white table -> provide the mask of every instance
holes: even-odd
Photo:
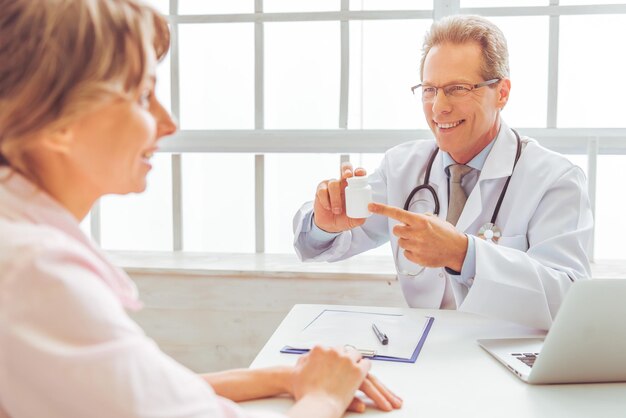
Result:
[[[296,334],[325,308],[391,313],[417,313],[436,317],[433,326],[418,359],[414,364],[373,361],[372,372],[404,399],[403,409],[388,414],[370,408],[365,415],[393,418],[404,417],[495,417],[522,418],[537,417],[554,418],[559,417],[574,418],[578,417],[593,418],[626,417],[626,383],[598,384],[552,385],[533,386],[524,383],[477,345],[476,339],[543,335],[542,333],[510,323],[454,311],[323,305],[295,305],[250,366],[254,368],[283,364],[294,364],[298,355],[279,353],[285,342]],[[292,399],[276,398],[242,403],[245,409],[284,412],[292,405]],[[363,414],[348,414],[353,417]]]

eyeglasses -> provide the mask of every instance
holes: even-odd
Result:
[[[439,88],[443,90],[445,96],[449,98],[461,98],[466,96],[475,89],[491,85],[500,81],[500,79],[492,79],[476,84],[461,83],[455,84],[451,84],[446,86],[440,87],[419,84],[410,88],[414,96],[417,90],[421,90],[421,97],[423,102],[428,103],[433,102],[437,95]]]

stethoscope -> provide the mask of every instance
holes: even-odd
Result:
[[[496,220],[498,216],[502,202],[506,194],[507,189],[517,163],[520,157],[522,150],[522,145],[520,135],[513,129],[511,129],[516,136],[517,144],[517,149],[512,171],[508,177],[502,190],[492,215],[490,222],[484,224],[478,231],[478,237],[494,243],[497,243],[501,235],[501,231],[496,225]],[[439,150],[437,146],[431,155],[427,166],[423,183],[412,190],[405,202],[403,210],[408,211],[413,197],[421,190],[427,190],[432,195],[434,202],[434,210],[433,215],[438,217],[440,209],[439,199],[436,192],[429,182],[432,167]]]

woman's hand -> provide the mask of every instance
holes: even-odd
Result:
[[[372,374],[368,374],[359,389],[369,398],[371,399],[376,407],[384,411],[389,411],[401,408],[403,402],[401,398],[396,395],[392,392],[374,376]],[[366,405],[361,399],[355,397],[349,407],[348,410],[355,412],[364,412]]]
[[[315,399],[315,403],[330,403],[334,413],[341,415],[348,409],[357,412],[365,411],[365,403],[360,399],[355,397],[356,390],[360,389],[380,409],[386,411],[401,407],[403,401],[396,396],[374,377],[368,374],[371,367],[370,361],[362,358],[358,351],[348,348],[327,348],[316,346],[307,354],[302,356],[295,367],[293,373],[292,393],[297,401],[307,398]]]

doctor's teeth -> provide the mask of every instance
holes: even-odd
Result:
[[[149,159],[155,154],[152,152],[146,152],[142,155],[144,159]]]
[[[439,128],[443,128],[445,129],[454,127],[460,124],[462,122],[460,121],[452,123],[439,123],[438,126]]]

